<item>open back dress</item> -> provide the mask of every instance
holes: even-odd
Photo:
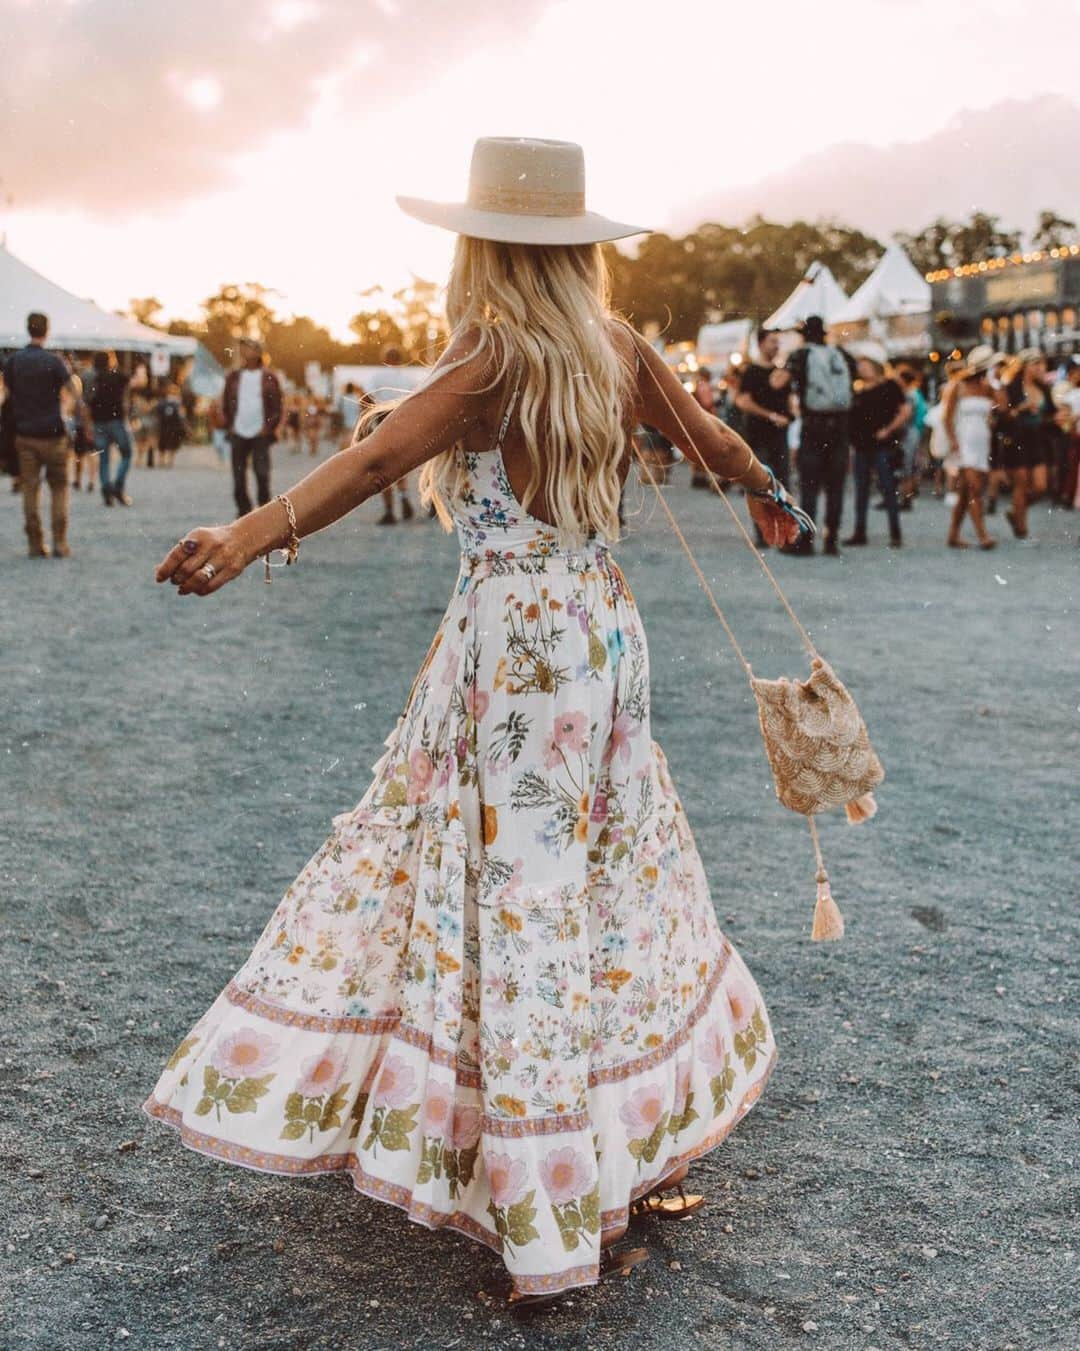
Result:
[[[749,971],[718,927],[697,847],[650,726],[648,651],[638,609],[606,541],[566,551],[553,528],[527,513],[515,498],[501,453],[515,392],[490,451],[461,451],[466,486],[452,506],[463,557],[454,592],[399,720],[358,806],[335,817],[331,834],[287,891],[248,959],[170,1059],[145,1108],[197,1152],[257,1170],[301,1177],[343,1171],[363,1194],[397,1205],[419,1224],[452,1228],[500,1253],[517,1292],[542,1293],[596,1283],[601,1233],[624,1224],[631,1201],[722,1141],[760,1095],[776,1055],[765,1006]]]

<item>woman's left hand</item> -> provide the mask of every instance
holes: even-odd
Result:
[[[157,582],[171,581],[181,595],[196,594],[202,596],[210,595],[241,574],[250,561],[234,525],[198,528],[187,533],[159,564],[155,575]]]
[[[748,496],[747,499],[750,515],[768,545],[777,547],[796,543],[804,532],[796,518],[774,502],[769,500]]]

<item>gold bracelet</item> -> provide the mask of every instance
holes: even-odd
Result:
[[[288,496],[279,494],[276,500],[282,503],[286,512],[289,530],[289,534],[284,546],[287,558],[287,565],[291,565],[297,561],[300,544],[300,539],[297,532],[297,523],[294,508]]]
[[[297,561],[300,541],[297,531],[297,523],[294,509],[290,499],[285,495],[278,495],[275,500],[279,502],[284,506],[287,518],[288,534],[282,549],[286,556],[286,566],[291,565]],[[265,569],[264,578],[267,585],[272,583],[270,555],[273,550],[268,550],[264,558]]]
[[[732,481],[740,483],[751,470],[753,466],[755,458],[754,453],[752,448],[748,446],[748,460],[746,468],[737,476]]]

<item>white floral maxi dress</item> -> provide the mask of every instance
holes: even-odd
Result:
[[[624,1223],[630,1203],[679,1166],[718,1145],[759,1096],[776,1055],[764,1004],[746,966],[719,930],[697,848],[650,727],[648,649],[633,597],[604,543],[562,552],[553,531],[519,507],[497,444],[488,454],[464,453],[469,488],[453,506],[464,557],[455,591],[370,787],[290,886],[248,960],[173,1055],[145,1107],[196,1151],[258,1170],[295,1175],[345,1171],[362,1193],[398,1205],[420,1224],[453,1228],[499,1251],[519,1293],[549,1292],[597,1281],[600,1233]]]

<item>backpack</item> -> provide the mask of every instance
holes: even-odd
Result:
[[[803,399],[805,410],[813,412],[840,412],[849,410],[852,404],[852,383],[847,361],[842,351],[837,347],[820,344],[812,344],[807,347]]]

